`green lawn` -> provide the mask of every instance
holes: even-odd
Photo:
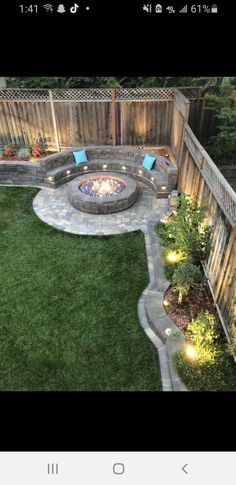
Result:
[[[156,349],[146,336],[139,323],[137,312],[138,297],[149,282],[143,233],[139,232],[103,238],[71,235],[53,229],[40,221],[33,212],[32,201],[38,190],[29,188],[0,187],[0,253],[1,257],[0,276],[0,390],[49,391],[89,390],[108,391],[150,391],[161,390],[161,382]]]

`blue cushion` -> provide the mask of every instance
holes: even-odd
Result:
[[[83,163],[88,162],[88,161],[85,149],[82,150],[74,152],[73,153],[75,159],[76,165]]]
[[[145,168],[150,171],[152,169],[153,165],[156,160],[156,157],[152,156],[148,154],[146,154],[144,159],[143,162],[142,166]]]

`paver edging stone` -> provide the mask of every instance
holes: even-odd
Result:
[[[156,223],[162,218],[168,217],[167,212],[172,213],[170,208],[167,206],[158,211],[149,219],[146,228],[142,231],[144,232],[150,281],[148,285],[143,292],[138,303],[138,313],[141,325],[147,335],[156,347],[158,351],[163,391],[189,391],[178,375],[172,356],[178,350],[184,345],[185,339],[181,331],[178,330],[176,326],[168,316],[162,304],[166,289],[170,286],[170,282],[165,278],[163,261],[160,252],[160,240],[154,229]]]

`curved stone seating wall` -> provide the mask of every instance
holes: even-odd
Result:
[[[136,148],[128,147],[89,146],[85,147],[88,160],[87,163],[76,165],[74,160],[73,151],[81,150],[84,147],[76,147],[70,150],[50,155],[41,159],[39,163],[16,161],[0,161],[0,185],[27,185],[31,186],[56,188],[81,174],[97,171],[111,171],[126,174],[143,181],[152,187],[156,192],[158,197],[166,197],[176,185],[177,181],[177,167],[173,166],[171,162],[164,157],[157,155],[153,153],[156,158],[154,169],[149,171],[141,166],[146,153],[151,153],[147,150],[141,150]]]
[[[42,167],[46,170],[48,178],[45,182],[49,182],[55,188],[71,180],[78,175],[95,171],[111,171],[125,174],[126,173],[139,180],[142,180],[153,188],[157,192],[157,196],[164,197],[176,186],[177,180],[177,167],[173,166],[171,162],[164,157],[154,154],[156,158],[154,169],[149,171],[142,167],[143,160],[147,152],[152,153],[147,150],[146,151],[130,147],[112,147],[102,146],[96,147],[85,147],[88,160],[88,162],[79,165],[75,165],[74,157],[72,152],[83,149],[76,147],[69,151],[62,152],[45,158],[41,162]],[[165,187],[164,191],[161,187]]]

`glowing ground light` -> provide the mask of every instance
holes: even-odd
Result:
[[[178,259],[178,255],[174,252],[170,252],[166,257],[167,261],[171,263],[173,263],[177,261]]]
[[[186,355],[189,359],[194,360],[197,358],[197,352],[193,345],[189,344],[188,343],[185,347],[185,351]]]

